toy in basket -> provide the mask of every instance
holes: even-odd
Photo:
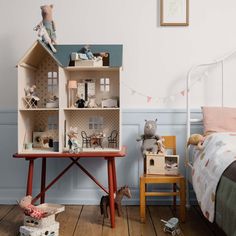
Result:
[[[35,206],[31,204],[32,200],[32,196],[25,196],[20,200],[19,205],[22,209],[23,210],[25,215],[24,220],[24,226],[20,226],[20,235],[23,236],[40,236],[42,235],[55,236],[59,235],[59,223],[55,221],[55,214],[57,214],[61,212],[65,209],[63,205],[47,203],[41,204],[37,206]]]
[[[179,156],[177,155],[167,155],[159,154],[147,153],[146,156],[146,173],[149,174],[171,175],[178,175],[179,173]]]

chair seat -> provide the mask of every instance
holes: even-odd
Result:
[[[145,183],[179,183],[180,180],[184,178],[184,176],[179,174],[180,175],[156,175],[148,174],[144,174],[139,178],[143,178]]]

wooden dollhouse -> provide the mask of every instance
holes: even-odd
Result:
[[[105,53],[106,57],[103,59],[103,63],[98,66],[76,66],[71,59],[71,54],[78,51],[85,45],[55,45],[57,52],[53,53],[45,44],[40,41],[36,41],[17,65],[18,71],[18,153],[36,153],[67,152],[69,147],[67,134],[70,128],[76,128],[79,144],[83,151],[118,151],[121,147],[121,129],[120,100],[120,72],[122,64],[122,45],[90,45],[91,51],[95,53]],[[84,143],[86,137],[88,142]],[[85,138],[82,133],[86,135]]]

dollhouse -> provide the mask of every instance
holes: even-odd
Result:
[[[122,64],[122,45],[90,45],[90,50],[96,55],[105,55],[102,59],[102,63],[97,64],[81,63],[79,64],[72,60],[72,55],[80,50],[85,45],[55,45],[57,52],[53,53],[45,44],[37,40],[19,62],[17,66],[18,72],[18,153],[35,153],[68,152],[70,144],[68,138],[68,133],[71,128],[77,130],[77,136],[80,150],[87,151],[119,151],[121,147],[120,123],[121,125],[120,104],[120,72]]]
[[[170,175],[178,175],[179,173],[179,156],[177,155],[170,155],[147,153],[146,158],[146,174],[151,174]]]

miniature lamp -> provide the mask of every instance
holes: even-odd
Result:
[[[77,81],[75,80],[69,80],[68,84],[68,88],[69,92],[68,90],[69,98],[69,106],[70,108],[74,108],[75,107],[74,104],[74,99],[75,101],[74,94],[74,89],[77,89]]]

